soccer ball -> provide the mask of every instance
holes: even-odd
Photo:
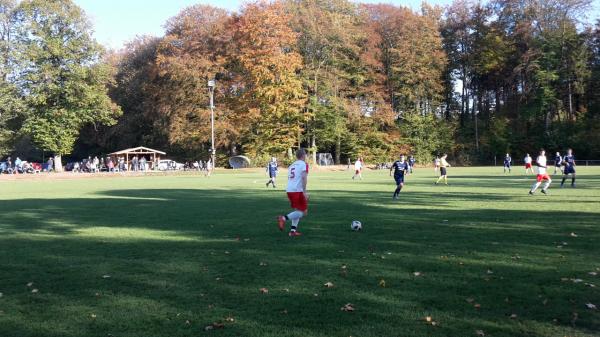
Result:
[[[362,230],[362,225],[360,221],[354,220],[351,224],[351,229],[354,231],[358,231]]]

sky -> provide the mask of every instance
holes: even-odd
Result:
[[[176,15],[184,8],[196,4],[206,4],[235,11],[241,6],[244,0],[74,0],[86,13],[93,25],[97,41],[109,48],[118,49],[122,47],[124,43],[133,39],[139,35],[147,35],[160,36],[164,35],[163,26],[168,19]],[[364,0],[363,3],[387,3],[412,7],[416,9],[420,8],[421,0]],[[429,0],[428,3],[443,5],[449,4],[453,0]]]
[[[139,35],[164,36],[164,31],[163,27],[168,19],[176,15],[184,8],[196,4],[207,4],[235,11],[241,6],[244,0],[74,0],[86,13],[93,25],[95,38],[108,48],[119,49],[127,42],[132,40]],[[422,0],[360,0],[364,3],[386,3],[411,7],[416,10],[420,8]],[[600,17],[600,0],[593,0],[594,9],[590,14],[588,20],[593,22]],[[433,5],[449,5],[453,0],[428,0],[427,2]]]

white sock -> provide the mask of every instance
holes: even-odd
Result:
[[[294,219],[293,221],[292,219],[291,231],[296,231],[299,223],[300,219]]]
[[[543,189],[543,190],[547,190],[549,187],[551,183],[551,181],[548,181],[544,184]]]
[[[293,221],[302,218],[304,214],[300,211],[294,211],[290,213],[287,216],[288,219]]]
[[[533,184],[531,191],[534,192],[535,192],[540,185],[540,184],[542,184],[537,182]]]

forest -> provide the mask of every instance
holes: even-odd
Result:
[[[120,50],[106,50],[93,37],[93,28],[84,12],[70,0],[0,0],[0,156],[17,153],[37,159],[43,154],[78,158],[141,145],[159,149],[180,160],[208,159],[210,146],[210,114],[207,81],[215,78],[215,126],[218,163],[224,164],[230,155],[244,154],[260,166],[273,155],[285,161],[296,147],[308,148],[314,161],[317,153],[331,153],[337,164],[361,156],[368,162],[387,162],[403,153],[414,154],[420,164],[428,164],[436,154],[447,153],[453,161],[463,164],[490,164],[508,152],[517,158],[543,148],[553,152],[572,147],[580,159],[600,159],[600,25],[590,19],[592,0],[493,0],[486,2],[458,0],[445,8],[424,3],[419,10],[384,4],[359,4],[346,0],[288,0],[247,2],[237,13],[206,5],[192,5],[167,21],[163,37],[140,36]]]

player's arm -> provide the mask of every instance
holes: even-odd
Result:
[[[307,184],[308,177],[307,179],[308,172],[307,171],[303,171],[302,174],[302,186],[304,195],[306,199],[308,199]]]
[[[392,176],[392,172],[394,169],[394,164],[392,164],[392,166],[390,168],[389,172],[389,176]]]

